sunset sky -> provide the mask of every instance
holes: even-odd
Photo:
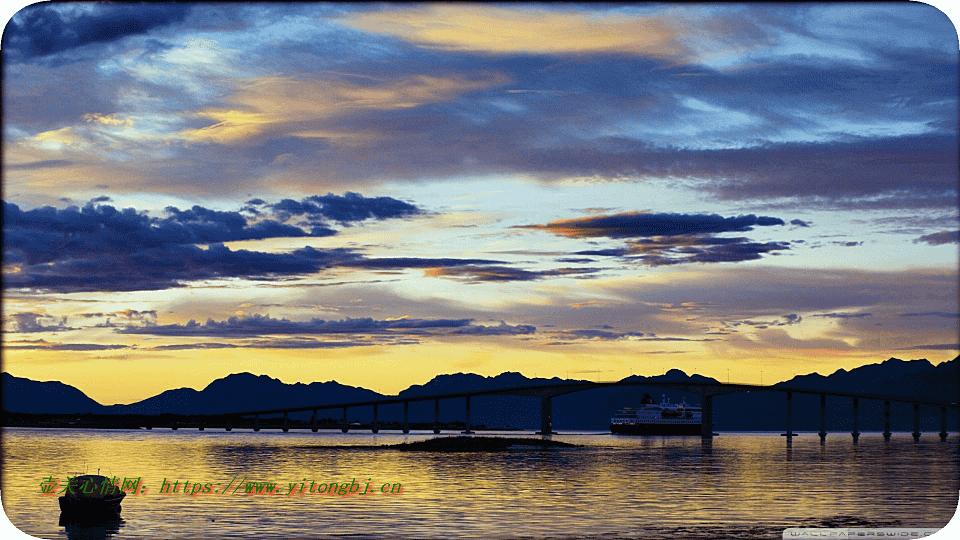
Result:
[[[16,376],[69,383],[103,404],[130,403],[178,386],[201,389],[215,379],[245,371],[291,382],[335,381],[391,394],[440,374],[463,372],[608,380],[675,369],[733,381],[768,384],[811,372],[826,374],[893,357],[941,362],[958,356],[958,39],[949,18],[921,3],[740,5],[158,4],[43,3],[15,14],[3,37],[3,370]]]

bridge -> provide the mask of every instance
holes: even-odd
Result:
[[[920,405],[941,407],[941,430],[939,434],[941,441],[947,440],[947,409],[960,409],[960,402],[947,403],[897,396],[887,396],[874,394],[798,388],[786,386],[769,386],[735,383],[643,380],[638,381],[593,382],[583,381],[549,384],[542,384],[496,389],[477,390],[449,393],[391,397],[373,400],[271,409],[243,411],[205,416],[208,421],[225,424],[226,431],[232,429],[231,419],[254,416],[254,430],[259,432],[259,416],[264,415],[284,414],[283,431],[288,431],[288,413],[312,411],[311,430],[317,432],[316,418],[318,410],[342,409],[343,415],[341,429],[345,434],[349,429],[347,415],[350,408],[373,406],[372,433],[379,432],[378,409],[382,405],[403,404],[404,411],[402,429],[403,433],[409,433],[409,406],[410,402],[434,401],[435,420],[433,426],[434,433],[439,433],[440,400],[465,399],[465,434],[471,434],[471,397],[501,395],[539,397],[541,401],[541,425],[539,435],[554,434],[552,422],[552,398],[571,393],[604,388],[635,386],[644,387],[661,387],[700,395],[702,414],[701,436],[706,439],[714,437],[713,396],[754,391],[770,391],[786,393],[787,409],[784,435],[789,446],[796,435],[792,430],[792,405],[793,393],[820,395],[820,443],[824,444],[826,436],[826,396],[833,396],[853,399],[852,433],[854,443],[859,439],[859,401],[863,399],[883,401],[885,410],[885,428],[883,434],[885,440],[890,440],[890,402],[912,403],[914,412],[914,441],[920,441]],[[960,432],[960,414],[958,416],[958,432]]]

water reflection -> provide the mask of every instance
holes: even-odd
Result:
[[[880,435],[864,434],[856,446],[849,437],[833,437],[822,447],[817,436],[798,436],[788,450],[780,434],[726,434],[706,442],[697,437],[616,437],[598,434],[556,435],[551,438],[585,446],[580,448],[510,450],[499,452],[410,452],[348,448],[342,445],[395,444],[428,438],[432,435],[247,432],[71,432],[52,437],[41,430],[4,430],[3,506],[12,522],[34,536],[81,538],[208,538],[354,536],[379,538],[576,537],[636,537],[645,530],[653,537],[738,537],[762,531],[776,537],[783,528],[852,515],[875,524],[897,521],[916,526],[943,526],[957,508],[958,451],[956,443],[898,437],[886,444]],[[56,525],[56,500],[39,499],[35,493],[41,478],[80,470],[94,456],[91,466],[109,468],[118,476],[142,477],[149,491],[124,499],[123,522]],[[403,494],[357,497],[310,493],[311,483],[355,481],[365,485],[402,484]],[[279,495],[225,493],[228,483],[245,479],[274,482],[282,489]],[[219,490],[212,494],[157,493],[162,480],[211,483]],[[304,493],[291,493],[289,485],[303,483]],[[33,455],[24,448],[44,448]]]
[[[58,525],[63,528],[69,540],[102,540],[115,537],[119,534],[124,522],[119,514],[108,514],[97,516],[78,516],[61,512]]]

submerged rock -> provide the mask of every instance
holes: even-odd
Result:
[[[521,447],[538,448],[578,447],[578,445],[547,439],[524,438],[484,437],[475,437],[460,436],[456,437],[441,437],[410,443],[405,443],[379,447],[407,451],[499,451]]]

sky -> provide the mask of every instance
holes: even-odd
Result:
[[[3,370],[16,376],[69,383],[103,404],[131,403],[176,387],[200,388],[234,372],[262,373],[289,383],[333,380],[391,395],[441,374],[463,372],[610,381],[679,369],[724,381],[769,384],[812,372],[826,374],[895,357],[940,363],[958,356],[958,33],[946,14],[921,3],[675,4],[181,4],[39,3],[13,14],[3,34]]]

